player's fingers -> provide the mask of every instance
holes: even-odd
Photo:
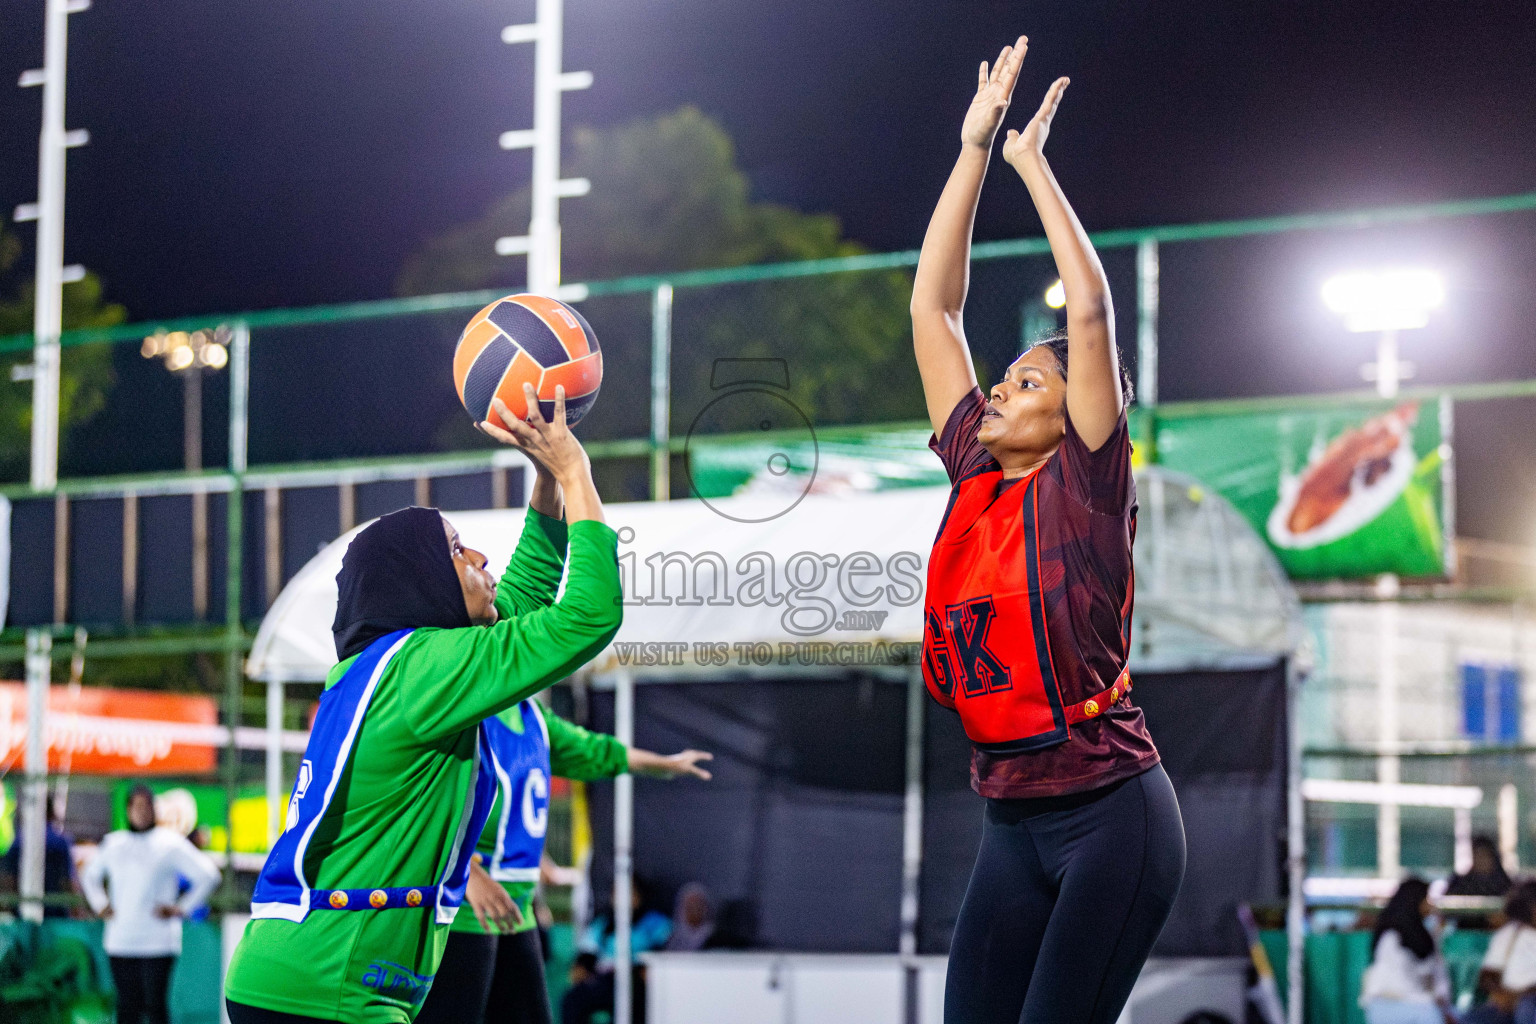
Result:
[[[504,444],[516,444],[516,438],[506,430],[487,421],[476,424],[477,429],[488,436]]]
[[[527,421],[535,430],[548,425],[542,413],[537,394],[532,384],[525,381],[523,385],[523,390],[528,410]]]
[[[482,930],[487,933],[492,933],[492,929],[480,907],[473,901],[469,901],[473,912]]]
[[[989,81],[994,82],[998,80],[1007,61],[1011,48],[1005,45],[1000,51],[999,55],[993,65],[992,72]]]
[[[1027,38],[1021,35],[1010,53],[1010,58],[1000,74],[1000,79],[1005,91],[1010,94],[1018,78],[1024,56],[1027,50]]]
[[[988,71],[988,62],[982,61],[979,67],[977,91],[979,92],[987,86],[989,78]]]
[[[1063,77],[1056,80],[1049,89],[1043,101],[1037,117],[1043,117],[1047,119],[1053,116],[1069,82],[1069,78]]]
[[[538,433],[526,423],[514,416],[501,399],[494,399],[493,407],[505,425],[501,433],[511,436],[508,442],[523,448],[538,440]],[[498,430],[493,424],[488,424],[491,430]]]
[[[561,427],[566,427],[566,421],[565,389],[563,385],[557,385],[555,393],[554,416],[553,423]]]

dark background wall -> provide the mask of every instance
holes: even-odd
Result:
[[[791,681],[648,683],[636,687],[636,744],[666,753],[690,746],[714,751],[714,782],[635,781],[635,873],[649,883],[656,909],[668,913],[675,890],[688,881],[704,882],[718,901],[745,901],[757,910],[763,947],[826,952],[891,952],[898,948],[906,686],[854,674]],[[1246,671],[1138,675],[1136,694],[1179,797],[1190,854],[1183,889],[1155,953],[1168,956],[1241,955],[1246,948],[1235,912],[1238,903],[1273,903],[1282,900],[1286,738],[1285,665],[1274,664]],[[969,747],[955,715],[925,701],[924,860],[920,894],[919,950],[946,953],[980,836],[982,802],[969,787]],[[601,905],[612,886],[612,785],[590,787],[594,835],[593,889]],[[612,731],[612,693],[597,693],[592,702],[592,725]]]

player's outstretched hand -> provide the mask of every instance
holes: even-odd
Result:
[[[630,748],[628,755],[628,764],[631,772],[659,778],[672,779],[684,776],[692,776],[706,781],[712,778],[712,774],[698,763],[712,760],[714,754],[704,751],[688,749],[672,755],[661,755],[637,748]]]
[[[1028,38],[1021,35],[1013,45],[1005,46],[992,66],[983,60],[979,69],[977,91],[962,123],[962,144],[990,149],[1009,104],[1027,48]]]
[[[1040,158],[1043,154],[1043,150],[1054,116],[1070,80],[1061,76],[1050,86],[1039,109],[1023,131],[1009,130],[1003,148],[1003,158],[1012,166],[1018,168],[1021,160]]]
[[[516,447],[548,470],[562,485],[590,474],[590,464],[584,449],[566,424],[564,386],[557,387],[552,421],[543,417],[533,386],[525,383],[524,392],[528,410],[527,421],[516,419],[500,398],[493,399],[493,408],[506,426],[505,430],[487,421],[478,425],[484,433],[506,444]]]

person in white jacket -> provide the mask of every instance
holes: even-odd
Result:
[[[171,968],[181,951],[183,918],[207,899],[222,878],[216,865],[175,830],[156,826],[153,795],[147,787],[137,784],[129,794],[127,807],[128,829],[109,833],[79,879],[92,910],[105,919],[103,945],[109,957],[118,997],[117,1024],[169,1024],[168,997]],[[182,878],[190,884],[185,893],[178,893]]]
[[[1360,998],[1367,1024],[1456,1024],[1457,1018],[1451,1007],[1449,973],[1432,934],[1423,921],[1430,913],[1428,884],[1412,876],[1402,883],[1380,913],[1373,935],[1373,958],[1363,977]]]

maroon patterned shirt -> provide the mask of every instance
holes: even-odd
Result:
[[[1051,657],[1063,704],[1073,705],[1110,688],[1125,665],[1129,651],[1129,612],[1133,587],[1132,543],[1135,532],[1137,507],[1127,420],[1123,413],[1111,437],[1096,451],[1089,451],[1067,416],[1065,437],[1038,477],[1040,566]],[[1094,789],[1140,773],[1160,760],[1139,708],[1124,699],[1101,715],[1071,727],[1069,739],[1054,747],[1013,755],[990,754],[972,747],[972,787],[985,798],[1016,798],[1054,796]],[[979,472],[997,470],[997,463],[976,438],[986,403],[980,388],[974,388],[954,408],[940,437],[930,439],[930,447],[939,455],[953,484]]]

